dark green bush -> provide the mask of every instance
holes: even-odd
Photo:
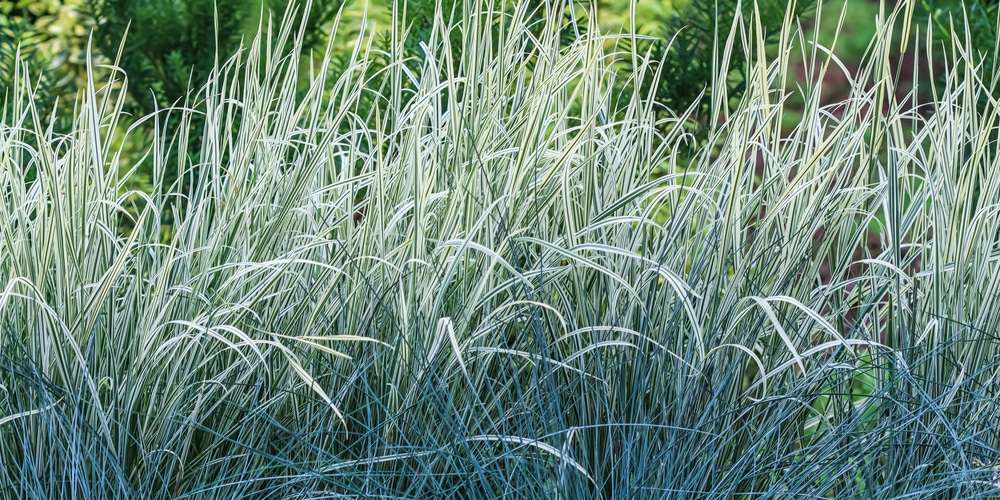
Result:
[[[719,90],[711,88],[713,76],[714,53],[722,54],[738,7],[743,20],[748,23],[759,15],[759,21],[765,35],[765,44],[775,44],[790,3],[795,16],[807,16],[816,5],[816,0],[760,0],[756,15],[753,2],[740,2],[736,0],[713,1],[691,1],[678,11],[656,20],[658,40],[652,42],[649,47],[655,59],[663,61],[662,74],[655,91],[658,102],[666,110],[681,111],[696,103],[704,91],[708,97]],[[745,88],[745,65],[757,60],[753,53],[748,53],[738,40],[730,55],[729,78],[725,81],[728,98],[739,99]],[[708,111],[710,101],[706,99],[697,107],[700,112]]]
[[[123,38],[125,42],[119,64],[129,76],[131,97],[141,112],[152,112],[154,100],[163,106],[183,97],[193,82],[205,81],[215,62],[224,59],[237,50],[242,42],[251,39],[261,17],[260,4],[241,0],[176,0],[153,2],[138,0],[86,0],[87,11],[97,25],[94,42],[100,52],[110,57],[119,52]],[[342,4],[343,0],[316,0],[312,4],[305,41],[307,49],[326,42],[319,27],[331,21]],[[279,16],[292,5],[288,0],[266,0],[263,5]]]
[[[88,23],[81,19],[73,4],[65,5],[57,0],[17,1],[0,1],[0,107],[12,86],[18,64],[26,64],[27,74],[20,74],[21,78],[30,78],[33,94],[42,114],[46,115],[54,104],[55,99],[74,90],[85,72],[86,59],[84,47],[80,41]]]

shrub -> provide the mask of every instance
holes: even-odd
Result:
[[[188,88],[195,82],[205,82],[216,63],[216,53],[229,54],[235,51],[248,34],[252,38],[260,21],[267,21],[267,14],[262,17],[259,3],[236,0],[195,0],[151,2],[139,0],[86,0],[87,12],[97,26],[95,41],[99,51],[110,58],[119,57],[121,67],[129,77],[131,94],[141,112],[150,113],[155,109],[154,100],[162,107],[183,99]],[[331,21],[342,4],[342,0],[316,0],[309,3],[311,13],[303,41],[306,52],[324,41],[318,28]],[[293,3],[286,0],[270,0],[262,4],[265,9],[275,9],[280,13]],[[296,23],[290,19],[286,24],[290,27]]]
[[[30,79],[37,103],[44,106],[43,115],[52,109],[47,107],[86,80],[85,47],[79,42],[85,34],[87,24],[77,9],[77,2],[72,0],[64,3],[52,0],[33,1],[0,1],[0,97],[9,96],[12,89],[16,66],[19,62],[28,65],[29,75],[21,75]]]
[[[996,2],[985,0],[956,1],[952,0],[921,0],[920,5],[925,16],[931,21],[931,25],[941,39],[947,41],[953,34],[967,35],[971,51],[968,55],[972,62],[985,64],[983,74],[991,77],[996,67],[994,59],[996,52],[998,13],[998,6]],[[968,30],[953,31],[955,25],[962,26],[968,19]]]
[[[663,105],[662,112],[666,114],[683,110],[697,104],[700,118],[704,124],[710,119],[707,114],[715,99],[725,106],[740,99],[747,86],[747,71],[752,69],[761,51],[771,48],[778,42],[788,10],[796,20],[811,13],[816,5],[815,0],[763,0],[755,2],[746,2],[738,0],[685,1],[680,8],[669,12],[657,19],[652,30],[658,36],[643,44],[641,50],[649,50],[652,61],[663,66],[655,91],[656,101]],[[755,24],[759,27],[764,47],[746,46],[737,39],[732,39],[735,21],[747,23],[742,29],[750,29]],[[731,39],[737,42],[727,47],[726,42]]]

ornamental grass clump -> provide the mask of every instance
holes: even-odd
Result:
[[[883,7],[876,36],[844,102],[822,102],[823,74],[847,71],[829,49],[808,41],[788,15],[776,51],[767,53],[753,17],[738,16],[717,53],[718,68],[729,68],[733,45],[754,56],[740,102],[732,108],[723,90],[712,93],[710,133],[699,143],[684,131],[698,105],[665,113],[638,88],[656,89],[658,66],[626,35],[601,35],[594,16],[571,2],[555,1],[537,15],[529,1],[496,11],[490,2],[467,2],[461,13],[438,10],[421,58],[401,57],[406,31],[395,28],[387,65],[374,65],[370,32],[363,33],[338,71],[330,71],[331,49],[321,58],[301,54],[303,32],[286,18],[217,69],[188,99],[120,127],[126,79],[116,73],[79,94],[70,131],[49,127],[23,73],[6,101],[0,133],[0,496],[7,498],[686,498],[691,497],[982,498],[1000,495],[997,391],[1000,269],[996,215],[1000,200],[996,107],[961,36],[924,45],[947,43],[949,57],[931,64],[948,75],[927,103],[899,85],[893,27],[910,29],[911,6]],[[123,163],[122,136],[144,128],[154,139],[143,156]],[[790,131],[781,128],[786,99],[800,92],[802,121]],[[792,51],[800,51],[813,81],[795,82],[787,77]],[[135,171],[151,172],[152,192],[129,191]],[[163,182],[168,170],[178,169],[177,183]]]

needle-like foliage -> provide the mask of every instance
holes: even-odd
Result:
[[[899,91],[892,27],[909,26],[909,6],[885,7],[849,99],[832,105],[821,101],[824,73],[846,71],[828,50],[806,40],[787,15],[775,57],[768,57],[754,16],[739,15],[715,58],[728,69],[727,53],[754,54],[739,107],[731,111],[724,95],[713,95],[713,129],[692,152],[684,126],[697,104],[663,116],[651,96],[614,89],[657,88],[656,62],[600,29],[578,4],[555,0],[534,13],[531,1],[494,11],[492,2],[468,2],[456,16],[437,10],[423,56],[403,61],[404,30],[394,30],[390,65],[372,66],[371,38],[362,34],[346,67],[329,73],[330,56],[301,65],[302,32],[288,20],[219,68],[188,101],[138,120],[156,139],[138,165],[120,165],[122,82],[94,82],[78,98],[72,130],[62,136],[45,127],[22,74],[0,127],[0,495],[6,498],[984,498],[998,496],[998,417],[1000,243],[994,222],[1000,203],[996,105],[956,38],[945,81],[928,104]],[[781,129],[785,102],[791,92],[802,93],[802,121],[791,131]],[[154,173],[152,193],[127,193],[130,172],[147,164]],[[791,51],[801,50],[813,80],[798,84],[787,77]],[[189,156],[188,124],[198,115],[200,150]],[[163,172],[176,166],[188,181],[164,184]],[[461,48],[452,45],[452,22],[460,28]],[[172,228],[161,223],[166,210],[174,211]]]

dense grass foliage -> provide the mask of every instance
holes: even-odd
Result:
[[[719,51],[719,68],[731,53],[756,54],[739,106],[730,113],[725,95],[713,95],[714,124],[705,142],[693,143],[684,130],[691,108],[663,116],[651,96],[614,88],[657,88],[656,64],[601,34],[594,17],[561,14],[581,6],[554,1],[539,17],[524,4],[501,13],[469,3],[460,15],[460,55],[439,12],[417,71],[396,50],[374,76],[370,37],[359,38],[345,71],[329,73],[329,57],[303,75],[302,35],[289,22],[219,68],[190,100],[136,121],[157,139],[138,165],[119,165],[123,82],[94,82],[81,94],[70,133],[55,134],[19,79],[0,128],[0,495],[6,498],[529,498],[988,497],[1000,494],[997,382],[1000,272],[996,214],[1000,201],[997,107],[964,57],[959,41],[932,103],[919,103],[898,89],[892,28],[909,25],[907,5],[885,9],[848,101],[822,103],[822,74],[841,70],[825,49],[802,39],[787,16],[775,60],[767,58],[752,16],[739,18]],[[801,50],[818,79],[796,87],[785,72],[791,50]],[[790,134],[781,131],[785,99],[801,91],[803,120]],[[130,171],[154,171],[152,194],[128,192]],[[168,157],[190,182],[162,183]],[[171,208],[173,227],[161,224]]]

